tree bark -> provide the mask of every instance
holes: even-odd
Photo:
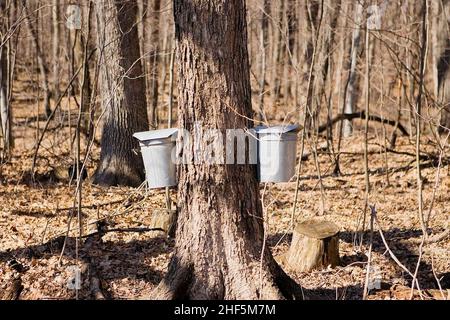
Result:
[[[148,122],[145,97],[145,85],[140,58],[140,52],[136,22],[137,6],[136,1],[119,2],[111,0],[96,1],[99,51],[102,51],[101,68],[101,77],[100,82],[103,107],[105,111],[104,118],[104,124],[102,136],[100,161],[94,177],[94,183],[107,186],[120,185],[138,186],[144,180],[144,169],[141,156],[134,153],[132,149],[138,147],[137,141],[131,136],[135,132],[148,130]]]
[[[178,216],[175,248],[166,276],[154,292],[154,298],[161,299],[269,299],[291,298],[299,287],[283,271],[274,260],[270,251],[264,244],[264,231],[259,191],[255,165],[210,165],[198,162],[193,164],[181,164],[179,168]],[[196,123],[201,121],[204,129],[218,130],[224,134],[226,129],[247,129],[251,124],[248,119],[252,114],[246,22],[245,1],[211,0],[175,0],[174,10],[177,52],[179,103],[179,127],[192,132]],[[201,150],[207,149],[207,142],[195,135],[193,143]]]

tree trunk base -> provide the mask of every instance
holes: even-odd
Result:
[[[124,168],[118,169],[113,168],[115,167],[103,168],[100,167],[94,175],[93,180],[93,184],[101,186],[125,186],[138,187],[142,183],[143,179],[142,175],[134,168],[128,168],[126,171]]]
[[[285,273],[277,263],[270,257],[271,262],[265,262],[261,267],[258,261],[249,266],[245,264],[241,266],[239,276],[228,273],[224,270],[219,270],[212,266],[206,265],[203,270],[199,270],[194,264],[186,265],[182,263],[177,264],[177,259],[172,260],[168,273],[165,278],[152,293],[151,298],[157,300],[233,300],[303,300],[303,293],[301,287]]]
[[[288,252],[286,256],[286,261],[289,267],[298,272],[308,272],[314,269],[338,266],[340,262],[339,251],[339,228],[333,223],[326,221],[306,221],[301,223],[297,224],[293,234],[293,238]]]

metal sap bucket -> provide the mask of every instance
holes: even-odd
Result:
[[[268,127],[260,126],[255,128],[258,139],[258,178],[260,182],[288,182],[294,176],[296,163],[297,139],[297,134],[299,130],[299,125],[289,125],[287,126],[278,126]]]
[[[177,185],[176,165],[172,159],[172,152],[176,145],[176,138],[178,129],[174,128],[169,129],[155,130],[136,133],[132,135],[139,140],[142,155],[143,159],[148,187],[152,189],[157,188],[168,187]]]

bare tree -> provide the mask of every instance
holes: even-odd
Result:
[[[9,81],[10,69],[9,71],[10,64],[8,61],[9,49],[10,41],[6,41],[6,35],[9,30],[9,12],[6,1],[0,1],[0,8],[1,9],[0,16],[0,91],[0,124],[2,140],[2,154],[0,155],[0,159],[5,156],[9,155],[9,151],[12,146],[11,117],[10,98],[9,100],[10,85]]]
[[[34,14],[32,12],[29,7],[29,3],[24,0],[22,0],[22,4],[25,12],[25,16],[33,44],[35,48],[36,52],[38,65],[40,73],[42,89],[44,92],[44,106],[46,115],[49,116],[51,113],[50,100],[51,94],[49,86],[49,82],[48,77],[49,74],[48,67],[45,61],[44,56],[40,43],[39,43],[37,31],[35,23],[31,18]]]
[[[259,84],[260,88],[259,95],[259,110],[258,115],[260,121],[265,120],[264,107],[264,101],[266,86],[266,80],[267,58],[267,51],[268,29],[268,17],[270,13],[270,4],[268,0],[263,0],[263,7],[261,11],[260,39],[261,58],[260,65],[260,79]]]
[[[150,77],[149,86],[151,98],[150,119],[150,123],[152,127],[156,128],[158,125],[158,116],[157,111],[158,99],[159,91],[158,93],[159,83],[159,63],[160,59],[159,44],[160,32],[159,28],[160,10],[160,0],[154,0],[153,3],[152,11],[150,15],[151,19],[151,26],[152,30],[149,34],[149,42],[151,47],[150,56]]]
[[[82,126],[86,131],[89,126],[89,111],[90,101],[92,94],[92,88],[90,72],[90,59],[85,60],[86,54],[91,51],[91,29],[89,26],[91,25],[92,11],[90,8],[91,2],[82,7],[84,20],[82,31],[78,32],[79,36],[75,44],[75,59],[77,67],[82,64],[82,71],[80,74],[80,90],[83,101],[80,102],[82,107]],[[86,48],[89,52],[85,52]]]
[[[354,1],[354,22],[355,24],[352,36],[352,41],[350,59],[350,69],[344,95],[345,99],[344,112],[346,114],[350,114],[354,112],[354,108],[356,93],[356,88],[355,88],[357,77],[357,72],[356,68],[358,59],[360,52],[360,39],[361,27],[363,11],[363,5],[358,1]],[[344,137],[349,137],[352,133],[352,120],[344,120],[343,123],[342,133]]]
[[[96,1],[99,52],[102,56],[101,63],[101,77],[100,81],[102,102],[104,110],[104,124],[102,136],[100,161],[94,177],[94,183],[102,185],[124,185],[137,186],[143,181],[144,177],[142,158],[131,150],[138,147],[137,143],[132,136],[134,132],[148,130],[148,122],[145,95],[145,83],[142,71],[138,34],[136,23],[137,5],[136,1],[117,2],[112,0]]]
[[[60,27],[59,23],[60,15],[60,6],[58,0],[53,0],[52,5],[52,14],[53,30],[52,53],[53,57],[52,61],[53,67],[52,74],[53,94],[55,99],[59,98],[60,90],[59,86],[60,76],[60,65],[59,61],[60,57]]]
[[[450,37],[448,14],[450,10],[450,5],[448,1],[443,1],[442,16],[440,20],[439,26],[442,32],[439,32],[439,38],[441,45],[440,52],[442,52],[438,60],[437,71],[438,77],[439,99],[442,104],[439,132],[442,133],[447,132],[450,128]]]

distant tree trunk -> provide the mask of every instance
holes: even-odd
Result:
[[[90,117],[89,113],[90,101],[92,93],[92,88],[90,76],[89,60],[85,60],[85,54],[89,55],[90,47],[91,34],[91,30],[90,25],[92,16],[92,10],[90,10],[91,2],[88,2],[83,8],[83,15],[84,19],[82,29],[79,33],[79,38],[76,43],[76,55],[75,59],[76,63],[76,69],[82,64],[82,72],[80,73],[80,77],[81,81],[79,81],[80,87],[81,96],[84,101],[80,101],[82,108],[82,122],[81,124],[83,129],[86,130],[89,126]],[[87,47],[88,52],[84,52]]]
[[[316,82],[316,71],[313,69],[310,75],[311,68],[315,68],[317,62],[319,38],[319,30],[324,10],[327,10],[323,6],[323,1],[314,0],[304,2],[304,8],[307,21],[307,30],[310,37],[306,45],[305,58],[305,64],[308,68],[307,83],[308,83],[306,95],[306,107],[303,113],[305,126],[304,130],[308,132],[312,127],[312,120],[311,116],[313,112],[313,102],[314,94],[313,94]]]
[[[298,287],[282,270],[274,260],[270,251],[264,244],[264,231],[259,191],[255,165],[210,165],[202,163],[180,165],[179,170],[178,217],[175,249],[170,262],[167,275],[154,292],[156,299],[270,299],[291,298]],[[179,101],[179,126],[192,133],[196,122],[201,121],[204,129],[215,129],[224,134],[226,128],[243,129],[252,125],[247,119],[252,115],[248,52],[247,47],[246,12],[245,1],[214,0],[177,0],[173,3],[176,29]],[[194,144],[199,146],[200,151],[207,147],[208,141],[194,137]],[[219,147],[218,152],[224,152],[223,147]]]
[[[52,60],[53,68],[52,82],[53,86],[53,95],[55,99],[58,99],[60,92],[59,84],[60,78],[60,71],[61,73],[59,61],[60,57],[60,41],[59,10],[60,6],[59,5],[59,0],[53,0],[52,7],[53,37],[52,45],[52,49],[53,61]]]
[[[281,0],[276,6],[278,9],[278,16],[276,20],[276,25],[274,33],[273,42],[274,40],[272,56],[273,58],[272,63],[271,86],[271,101],[272,107],[276,109],[280,94],[280,90],[281,84],[280,78],[281,60],[283,59],[284,47],[284,43],[282,31],[283,21],[284,20],[285,2],[287,0]],[[276,11],[272,13],[275,15]]]
[[[101,61],[101,75],[100,84],[103,107],[105,111],[104,118],[104,124],[102,136],[100,161],[94,177],[94,183],[107,186],[120,185],[138,186],[144,179],[143,163],[140,155],[136,155],[132,149],[138,147],[137,141],[131,136],[135,132],[148,130],[148,122],[145,97],[145,84],[142,72],[139,44],[136,23],[137,6],[135,1],[118,2],[113,0],[95,1],[98,21],[97,28],[99,50],[103,55]]]
[[[148,62],[147,49],[148,43],[147,39],[148,27],[149,22],[148,21],[148,0],[138,0],[138,17],[140,22],[138,25],[138,31],[140,51],[143,58],[142,63],[142,70],[144,75],[146,90],[146,103],[148,107],[151,101],[149,98],[148,87],[149,89],[148,79],[149,81],[148,72],[148,67],[147,60]]]
[[[10,148],[12,147],[11,120],[9,97],[9,75],[10,73],[8,59],[10,41],[8,41],[2,46],[0,46],[0,125],[2,141],[2,152],[0,155],[0,160],[4,157],[9,155]],[[0,8],[2,11],[0,14],[0,18],[1,26],[0,35],[5,34],[9,26],[9,12],[6,12],[6,1],[0,1]],[[0,43],[4,42],[3,37],[0,37]]]
[[[290,77],[292,73],[292,66],[294,62],[293,56],[297,34],[297,20],[295,6],[295,0],[287,0],[286,6],[285,19],[285,36],[283,41],[284,53],[284,57],[282,81],[281,89],[283,98],[283,103],[285,106],[290,104],[292,82]]]
[[[50,100],[51,92],[50,92],[48,76],[49,72],[47,67],[41,47],[38,40],[37,31],[35,26],[30,19],[31,13],[25,0],[22,0],[22,4],[25,11],[25,17],[30,33],[32,41],[36,51],[37,58],[39,70],[42,83],[41,83],[44,94],[44,102],[45,112],[48,117],[51,113]]]
[[[145,51],[145,43],[146,37],[145,39],[146,33],[146,22],[148,6],[148,2],[145,0],[139,0],[137,1],[138,5],[138,17],[139,21],[138,26],[138,36],[139,34],[140,43],[141,55],[144,55]]]
[[[432,48],[431,63],[432,72],[433,90],[432,92],[436,98],[439,90],[438,87],[438,72],[437,67],[438,65],[439,55],[438,32],[439,28],[438,24],[440,1],[431,1],[430,6],[431,15],[432,17],[430,27],[431,45],[432,43],[431,50]]]
[[[8,94],[8,83],[7,78],[8,72],[7,63],[6,46],[2,46],[0,49],[0,113],[3,145],[4,152],[7,153],[10,147],[11,136],[10,123],[9,107]]]
[[[439,58],[437,67],[439,95],[439,100],[442,105],[440,124],[438,131],[442,134],[448,132],[450,129],[450,36],[448,19],[447,19],[450,8],[449,2],[444,2],[443,14],[441,14],[440,21],[439,43],[441,43],[441,48],[439,48],[441,53]]]
[[[446,45],[444,52],[441,56],[439,60],[438,68],[439,86],[439,92],[440,100],[443,104],[442,106],[440,123],[439,132],[442,133],[448,132],[450,129],[450,67],[450,39],[448,39]]]
[[[259,104],[259,108],[258,117],[260,121],[267,121],[265,116],[264,105],[264,99],[266,87],[266,71],[267,51],[268,29],[268,17],[270,14],[270,4],[269,0],[263,0],[263,9],[261,13],[260,43],[261,56],[260,69],[260,79]]]
[[[352,37],[352,41],[350,59],[350,68],[349,75],[346,86],[344,95],[345,99],[344,112],[346,114],[350,114],[354,112],[354,108],[356,92],[356,88],[357,72],[356,68],[359,55],[360,51],[360,38],[362,17],[363,11],[363,7],[361,3],[355,1],[354,6],[354,18],[355,24]],[[353,128],[352,127],[352,120],[343,120],[343,126],[342,133],[344,137],[348,137],[352,135]]]
[[[151,14],[151,29],[150,38],[149,42],[151,47],[150,56],[150,88],[151,99],[150,120],[150,124],[153,128],[157,128],[158,124],[158,116],[157,112],[158,98],[158,91],[159,83],[158,79],[159,75],[159,60],[160,62],[159,42],[160,26],[159,28],[160,8],[160,0],[153,0],[153,6]]]

